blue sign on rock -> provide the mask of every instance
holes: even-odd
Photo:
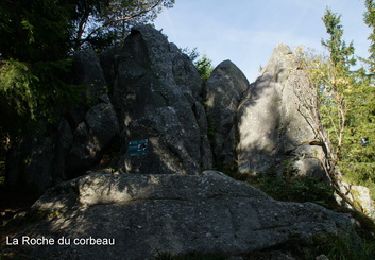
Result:
[[[128,147],[128,152],[130,155],[131,156],[136,156],[147,155],[149,150],[149,140],[147,139],[143,139],[139,140],[134,140],[129,142]]]

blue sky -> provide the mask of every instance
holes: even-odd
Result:
[[[370,44],[366,37],[371,33],[362,20],[364,9],[363,0],[221,0],[176,0],[175,6],[161,13],[155,21],[156,29],[163,29],[163,33],[180,48],[192,48],[197,47],[200,53],[205,54],[213,61],[213,65],[218,65],[223,59],[231,59],[244,73],[250,81],[254,81],[258,74],[259,66],[264,66],[269,58],[274,47],[279,43],[284,43],[292,47],[305,46],[322,52],[321,39],[326,37],[324,26],[321,19],[327,6],[333,11],[342,15],[342,23],[344,27],[344,37],[347,42],[353,40],[358,55],[368,56],[367,50]]]

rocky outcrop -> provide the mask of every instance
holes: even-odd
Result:
[[[56,126],[42,126],[43,130],[36,133],[32,132],[9,155],[7,171],[7,184],[14,187],[22,183],[40,193],[62,180],[79,176],[91,169],[96,168],[106,150],[113,144],[121,148],[110,159],[114,168],[120,168],[125,172],[139,173],[150,172],[161,174],[169,173],[192,174],[211,167],[211,153],[207,135],[207,122],[205,110],[202,103],[202,83],[199,74],[188,57],[167,40],[165,36],[150,26],[143,25],[136,27],[125,41],[124,48],[113,48],[102,53],[100,61],[94,50],[88,49],[77,52],[73,58],[72,83],[78,85],[77,89],[80,99],[78,103],[65,109],[61,114],[60,124]],[[144,140],[147,144],[141,155],[130,153],[129,143]],[[108,87],[114,92],[108,96]],[[23,163],[27,157],[26,166],[18,166]]]
[[[70,109],[67,116],[72,128],[73,138],[71,148],[67,156],[67,164],[66,171],[70,177],[78,176],[84,173],[98,161],[104,150],[119,133],[119,124],[115,110],[109,99],[107,92],[107,87],[100,61],[96,53],[93,50],[89,49],[75,53],[73,65],[73,70],[75,74],[76,83],[85,86],[83,96],[84,102],[77,105]]]
[[[347,215],[330,211],[310,203],[306,204],[278,202],[258,190],[218,172],[207,171],[199,175],[168,175],[112,174],[98,172],[66,182],[50,190],[37,201],[32,209],[40,215],[47,216],[19,232],[20,236],[45,237],[57,239],[63,237],[70,239],[71,244],[67,246],[55,245],[51,246],[17,247],[17,254],[21,253],[40,259],[149,259],[161,253],[174,255],[198,252],[203,254],[218,253],[228,256],[246,254],[257,250],[271,248],[296,241],[309,244],[316,237],[322,235],[339,235],[341,231],[352,235],[351,222]],[[109,246],[74,245],[74,238],[80,238],[79,243],[90,243],[90,238],[114,239],[116,244]]]
[[[103,70],[101,66],[100,61],[97,55],[94,50],[89,48],[84,50],[76,52],[73,58],[73,68],[72,72],[75,83],[79,84],[84,86],[84,90],[83,97],[89,105],[96,104],[103,101],[103,99],[107,99],[107,85],[104,76]]]
[[[375,203],[372,199],[370,189],[362,186],[351,185],[341,180],[340,185],[340,190],[342,194],[345,194],[347,200],[353,204],[356,208],[356,209],[362,213],[371,220],[375,221]],[[343,201],[341,197],[336,194],[336,199],[339,205],[346,208],[353,209],[353,207],[344,201]]]
[[[205,101],[207,114],[207,118],[209,125],[209,135],[214,161],[215,168],[229,170],[233,171],[237,170],[237,162],[236,147],[238,142],[237,119],[237,109],[240,102],[243,97],[243,93],[248,90],[249,84],[243,73],[229,60],[225,60],[212,72],[206,84],[206,94]]]
[[[77,176],[88,170],[98,161],[104,150],[119,133],[119,127],[115,111],[111,103],[100,103],[92,107],[87,112],[84,121],[80,122],[73,132],[73,141],[71,149],[68,155],[67,170],[70,174],[70,176]]]
[[[120,126],[122,130],[121,137],[122,148],[120,166],[125,172],[150,173],[167,173],[190,174],[198,172],[202,169],[208,169],[211,165],[211,156],[207,139],[206,119],[205,112],[201,103],[202,83],[199,74],[192,64],[190,59],[172,44],[168,42],[166,37],[148,25],[135,27],[125,41],[124,48],[115,52],[114,58],[108,58],[108,52],[102,60],[108,63],[112,60],[115,64],[113,66],[115,76],[113,98],[116,109],[119,116]],[[133,154],[129,151],[131,142],[142,141],[147,142],[148,146],[142,155]]]
[[[238,114],[239,123],[238,163],[240,173],[280,173],[297,170],[300,174],[319,177],[324,177],[320,164],[320,160],[323,156],[323,151],[320,145],[315,145],[315,136],[307,119],[306,105],[315,106],[314,101],[316,100],[308,81],[306,74],[301,67],[297,56],[286,46],[280,45],[274,51],[267,67],[263,70],[262,74],[252,86],[240,106]]]
[[[212,167],[210,146],[207,133],[211,138],[215,167],[245,173],[283,172],[296,169],[306,175],[319,175],[321,171],[319,161],[324,151],[316,144],[311,128],[306,120],[303,102],[316,100],[310,92],[306,75],[299,65],[297,56],[284,46],[276,48],[269,64],[255,83],[250,86],[241,71],[227,59],[214,70],[203,90],[199,74],[188,57],[167,40],[165,36],[151,27],[142,25],[134,28],[121,47],[107,50],[101,56],[100,62],[94,50],[79,51],[74,58],[75,83],[84,87],[81,92],[82,102],[64,111],[59,124],[43,131],[39,135],[24,139],[11,154],[15,167],[9,170],[7,180],[17,185],[17,179],[41,192],[54,185],[33,205],[28,221],[22,222],[22,215],[16,218],[17,227],[8,234],[10,241],[14,237],[65,239],[65,245],[33,246],[13,246],[0,249],[11,256],[29,256],[36,259],[151,259],[159,254],[182,255],[193,253],[233,256],[247,255],[256,251],[274,252],[297,242],[308,246],[317,238],[345,235],[357,238],[348,215],[334,212],[314,204],[278,202],[255,188],[215,171],[201,171]],[[103,168],[103,155],[112,144],[120,146],[109,158],[117,169]],[[372,204],[360,202],[369,200],[369,191],[356,188],[357,197],[351,199],[365,205],[364,211],[371,208]],[[11,171],[24,172],[22,177]],[[80,176],[69,181],[62,180]]]
[[[106,84],[98,57],[93,50],[89,49],[75,53],[73,60],[72,80],[77,86],[77,94],[81,98],[79,102],[61,112],[61,119],[58,124],[52,125],[42,122],[18,143],[9,154],[7,161],[7,176],[6,180],[9,187],[23,187],[40,194],[50,187],[66,179],[81,175],[98,163],[103,152],[119,133],[119,127],[116,113],[108,97]]]

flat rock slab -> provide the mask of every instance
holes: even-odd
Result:
[[[205,254],[218,253],[230,256],[246,254],[255,250],[264,249],[298,240],[307,243],[317,235],[347,233],[351,232],[351,221],[347,215],[336,213],[314,204],[307,204],[278,202],[262,192],[246,184],[214,171],[206,171],[199,175],[149,175],[113,174],[98,172],[66,182],[50,190],[33,205],[34,212],[47,213],[43,219],[26,227],[18,233],[18,237],[25,236],[35,237],[42,236],[57,239],[63,237],[70,238],[71,246],[36,246],[10,247],[13,249],[36,258],[49,259],[151,259],[161,253],[167,253],[174,255],[196,252]],[[89,238],[114,239],[116,245],[73,245],[75,238],[86,239],[80,242],[89,241]]]

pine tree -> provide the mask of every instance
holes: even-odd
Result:
[[[371,43],[369,50],[370,55],[368,61],[370,68],[371,73],[374,74],[375,72],[375,2],[372,0],[365,0],[365,3],[366,11],[364,14],[364,21],[368,26],[370,28],[371,32],[369,39]]]
[[[329,52],[330,58],[331,63],[336,67],[341,66],[347,69],[356,64],[356,60],[354,56],[354,52],[355,50],[352,42],[347,46],[345,42],[342,38],[343,34],[343,27],[341,23],[341,16],[334,13],[327,9],[323,18],[323,21],[325,25],[327,34],[330,36],[327,40],[322,40],[322,45],[327,48]]]

